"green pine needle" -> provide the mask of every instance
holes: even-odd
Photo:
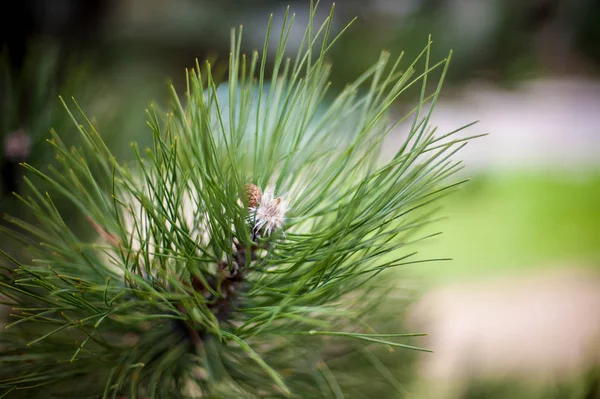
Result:
[[[419,229],[433,221],[432,204],[461,183],[447,179],[461,167],[452,157],[466,139],[452,139],[456,131],[438,137],[428,124],[451,58],[436,62],[430,60],[431,41],[412,63],[402,70],[402,55],[392,62],[386,52],[367,71],[329,101],[330,66],[325,57],[339,36],[333,36],[331,23],[334,9],[321,25],[314,25],[315,7],[311,7],[311,19],[296,58],[287,58],[286,48],[294,18],[286,10],[275,56],[266,57],[273,22],[270,16],[263,53],[242,54],[242,29],[232,31],[227,85],[217,82],[208,63],[187,72],[187,92],[180,98],[172,87],[172,110],[147,109],[154,146],[143,149],[132,143],[135,163],[120,164],[76,102],[74,114],[61,99],[81,135],[80,148],[67,147],[55,132],[50,141],[60,165],[45,172],[26,164],[32,195],[21,198],[38,223],[8,219],[22,231],[14,236],[27,244],[31,259],[20,263],[9,255],[17,269],[1,274],[0,293],[13,306],[11,318],[0,336],[0,388],[6,392],[44,386],[38,393],[79,397],[206,397],[222,394],[228,397],[346,395],[344,377],[327,365],[331,341],[342,345],[351,353],[368,353],[371,365],[376,358],[365,345],[427,350],[401,342],[419,334],[379,333],[363,328],[365,315],[385,300],[386,286],[376,277],[389,268],[426,261],[404,247],[420,240]],[[411,128],[405,143],[388,163],[380,162],[380,150],[386,136],[405,119],[412,118]],[[59,197],[70,201],[73,212],[88,220],[96,238],[90,241],[75,234],[53,203]],[[418,104],[402,119],[389,119],[394,103],[409,87],[421,86]],[[272,206],[270,219],[251,206],[246,185],[250,183],[261,189],[260,203]],[[379,359],[376,366],[398,390],[398,381]],[[47,193],[36,190],[40,180],[53,189]],[[432,73],[441,74],[431,93]]]

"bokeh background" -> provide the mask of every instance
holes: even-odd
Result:
[[[408,329],[431,333],[422,343],[436,352],[416,360],[405,395],[417,398],[600,398],[597,371],[600,361],[600,232],[600,4],[597,0],[347,0],[337,2],[334,27],[339,30],[356,15],[358,19],[331,53],[333,90],[338,90],[372,64],[383,47],[395,54],[406,50],[408,60],[422,50],[430,33],[434,40],[432,56],[439,60],[454,50],[452,64],[432,121],[443,133],[479,119],[467,133],[490,133],[470,143],[459,155],[466,163],[461,174],[471,179],[462,190],[445,200],[442,214],[448,217],[430,228],[445,233],[421,245],[422,257],[451,257],[454,261],[419,264],[397,274],[418,283],[413,305],[398,314]],[[230,27],[244,24],[244,49],[262,48],[269,13],[275,14],[275,30],[288,4],[297,15],[289,52],[299,45],[308,16],[308,2],[303,0],[111,0],[23,0],[6,2],[0,15],[0,133],[2,137],[0,211],[25,217],[10,192],[24,189],[18,161],[40,166],[53,162],[53,156],[44,141],[51,126],[68,140],[75,130],[56,96],[75,97],[120,158],[129,157],[129,141],[148,142],[145,110],[151,100],[160,106],[166,98],[168,81],[183,90],[184,68],[193,67],[196,59],[227,60]],[[385,146],[390,152],[400,145],[406,127],[399,127]],[[416,92],[407,92],[394,109],[400,114],[415,101]],[[331,2],[323,1],[319,9],[324,19]]]

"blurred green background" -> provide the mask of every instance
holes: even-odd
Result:
[[[600,173],[596,172],[572,178],[559,173],[505,172],[478,174],[459,191],[446,200],[444,214],[447,218],[435,225],[434,230],[442,231],[442,235],[423,245],[423,250],[441,257],[451,257],[455,261],[445,264],[430,264],[418,267],[429,283],[440,284],[449,281],[476,278],[489,273],[516,273],[531,269],[556,266],[560,262],[600,264]]]
[[[593,0],[347,0],[337,2],[334,28],[338,31],[355,16],[359,18],[330,54],[334,90],[338,90],[374,62],[382,48],[396,54],[406,50],[408,61],[424,47],[428,34],[433,34],[433,59],[442,59],[452,48],[455,54],[438,108],[440,131],[449,131],[474,120],[481,120],[468,133],[491,133],[466,147],[464,176],[472,178],[461,190],[444,200],[442,215],[448,217],[430,228],[445,233],[419,246],[424,257],[452,257],[454,261],[414,265],[403,271],[418,278],[423,293],[449,284],[523,273],[582,263],[600,270],[600,93],[600,2]],[[185,67],[193,67],[196,58],[227,60],[230,27],[244,24],[244,50],[262,47],[269,12],[275,14],[275,31],[288,4],[297,16],[289,47],[292,55],[308,19],[308,1],[242,0],[141,0],[45,1],[24,0],[12,2],[0,18],[2,57],[0,96],[0,126],[3,139],[1,213],[19,214],[19,206],[8,193],[25,189],[15,163],[25,160],[39,167],[53,161],[44,141],[51,126],[67,139],[76,132],[56,98],[59,93],[67,99],[74,96],[121,159],[127,159],[129,141],[147,142],[150,138],[144,111],[151,101],[163,106],[169,80],[182,89]],[[30,145],[16,156],[9,151],[11,138],[21,129],[30,139]],[[500,397],[535,397],[529,393],[509,393],[499,388],[478,396],[471,390],[461,397]],[[416,91],[407,93],[397,106],[398,114],[415,100]],[[325,19],[331,2],[322,2],[316,19]],[[401,129],[390,140],[397,147],[403,137]],[[600,317],[591,307],[583,310],[595,321]],[[571,391],[561,392],[554,397],[581,397]]]

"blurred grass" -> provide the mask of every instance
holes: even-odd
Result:
[[[430,227],[435,231],[443,231],[442,235],[428,241],[420,247],[421,255],[428,257],[451,257],[454,261],[429,263],[411,266],[410,272],[420,275],[428,285],[480,277],[486,275],[502,273],[511,273],[565,264],[593,264],[600,268],[600,172],[567,175],[539,173],[489,173],[476,176],[456,193],[445,199],[444,208],[441,213],[448,218]]]

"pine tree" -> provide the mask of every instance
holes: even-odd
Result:
[[[273,59],[267,53],[272,23],[270,17],[264,49],[247,55],[241,52],[242,28],[232,31],[227,83],[216,83],[208,63],[186,72],[187,91],[181,99],[173,88],[171,109],[165,112],[152,105],[147,112],[153,139],[152,149],[132,145],[135,163],[118,162],[95,127],[76,104],[64,107],[80,133],[80,147],[69,147],[55,131],[49,141],[61,166],[45,172],[26,164],[31,195],[19,197],[37,223],[10,218],[16,229],[11,236],[28,249],[28,262],[2,251],[13,264],[4,268],[0,278],[0,298],[11,308],[5,330],[0,333],[0,387],[8,397],[137,398],[231,397],[353,397],[363,388],[384,387],[381,392],[403,389],[373,348],[422,349],[409,344],[412,334],[379,330],[394,316],[380,313],[396,284],[386,270],[422,261],[408,246],[420,240],[419,229],[434,220],[432,204],[461,183],[448,178],[461,167],[452,157],[467,139],[453,139],[453,132],[438,136],[429,123],[451,56],[434,64],[430,59],[430,42],[415,60],[403,68],[402,54],[394,60],[384,51],[372,67],[328,102],[328,52],[339,36],[332,34],[331,23],[334,8],[322,25],[314,25],[315,6],[310,8],[310,21],[296,58],[284,56],[294,17],[286,12]],[[392,159],[382,164],[378,158],[384,138],[404,120],[412,120],[408,137]],[[71,213],[87,221],[95,236],[91,241],[72,230],[54,204],[58,198],[71,202]],[[417,105],[400,120],[390,119],[389,109],[403,92],[420,84],[421,90]],[[366,360],[379,377],[366,381],[362,364],[357,368],[356,354]],[[428,91],[433,71],[440,71],[438,82]],[[37,189],[41,183],[51,186],[47,193]]]

